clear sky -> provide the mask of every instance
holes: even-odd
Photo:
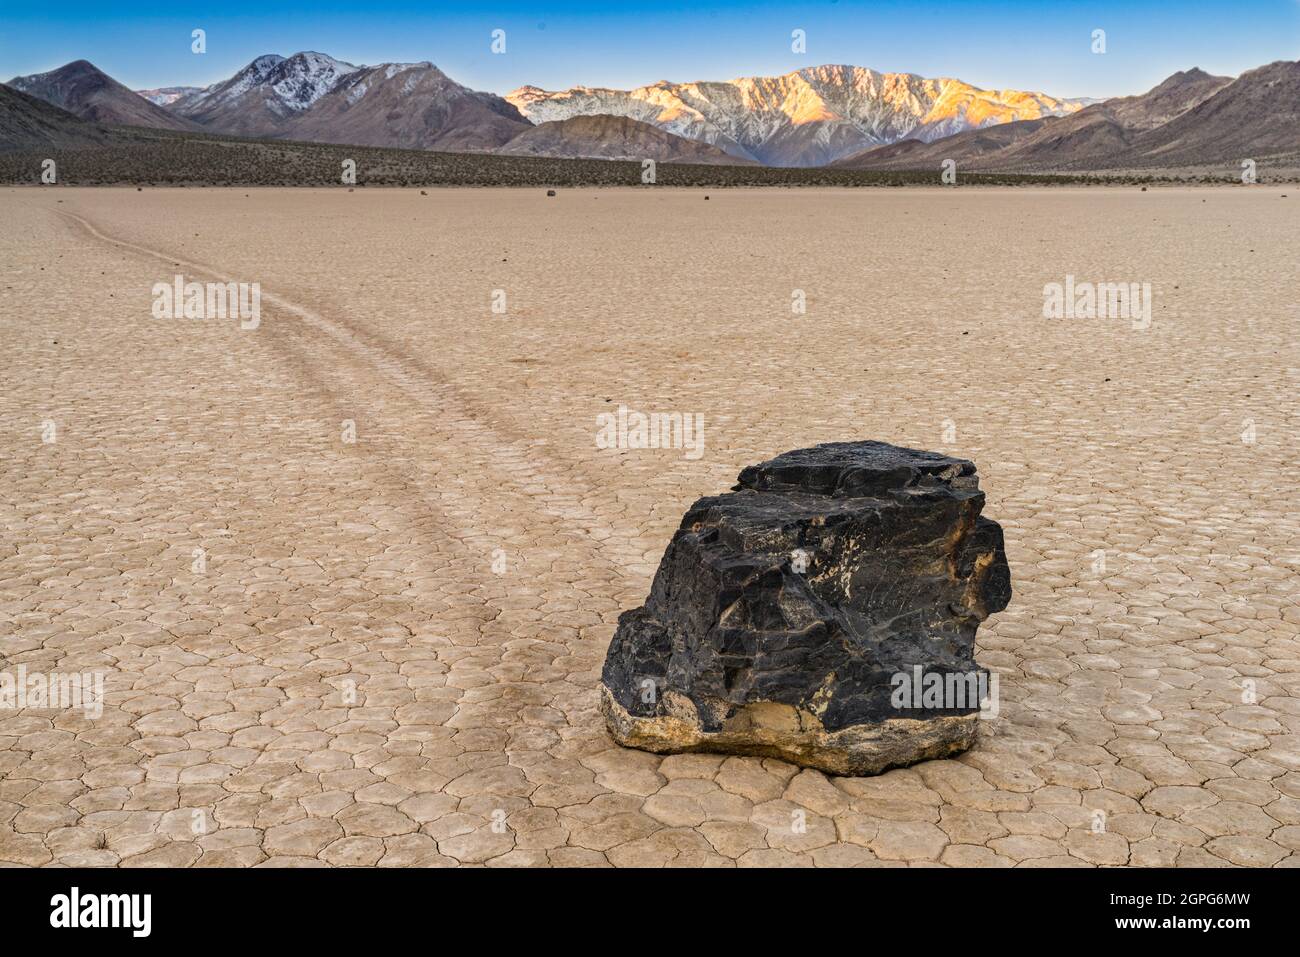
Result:
[[[229,76],[259,54],[316,50],[353,63],[431,60],[460,83],[502,94],[526,83],[554,90],[576,85],[632,87],[662,79],[682,81],[784,73],[805,66],[840,63],[933,76],[954,76],[981,87],[1041,90],[1059,96],[1111,96],[1144,91],[1177,70],[1198,66],[1213,73],[1232,75],[1273,60],[1300,58],[1300,0],[1163,0],[1027,2],[945,2],[941,0],[819,0],[807,3],[719,0],[641,0],[637,2],[410,2],[406,0],[325,0],[138,3],[130,0],[0,0],[0,79],[48,70],[83,57],[132,88],[208,84]],[[495,56],[490,49],[492,30],[506,30],[506,53]],[[207,53],[191,53],[191,30],[206,30]],[[806,31],[806,53],[791,52],[791,30]],[[1106,54],[1092,53],[1092,31],[1106,30]]]

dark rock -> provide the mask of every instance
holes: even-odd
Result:
[[[546,195],[549,197],[554,197],[557,195],[555,189],[548,189]]]
[[[769,756],[839,774],[864,774],[964,750],[974,741],[987,674],[974,663],[974,639],[979,622],[1006,606],[1012,593],[1000,526],[979,516],[985,500],[972,462],[876,442],[830,444],[794,451],[742,471],[733,492],[700,499],[689,509],[664,554],[645,605],[621,615],[603,668],[602,708],[617,742],[660,753],[707,751]],[[922,696],[937,681],[947,694]]]

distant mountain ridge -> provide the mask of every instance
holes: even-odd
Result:
[[[505,155],[634,160],[652,159],[658,162],[737,165],[756,165],[754,161],[738,158],[712,145],[678,136],[646,123],[625,117],[598,114],[577,116],[566,120],[549,121],[523,131],[495,152]]]
[[[672,162],[751,162],[790,167],[826,165],[849,169],[931,170],[950,158],[967,170],[1029,173],[1232,164],[1260,156],[1300,158],[1300,62],[1278,61],[1231,79],[1194,69],[1178,72],[1144,94],[1094,102],[1014,90],[982,90],[961,81],[839,65],[812,67],[773,77],[748,77],[724,82],[658,83],[628,91],[581,87],[555,93],[524,86],[505,97],[466,88],[427,61],[359,66],[316,52],[260,55],[229,78],[204,88],[169,87],[133,92],[84,60],[9,82],[11,88],[61,110],[51,115],[14,96],[0,101],[0,127],[14,142],[94,142],[110,127],[137,127],[350,145],[583,158],[651,158]],[[91,124],[74,130],[67,114]]]
[[[1278,61],[1246,72],[1168,122],[1143,134],[1134,145],[1144,161],[1172,163],[1203,162],[1239,162],[1244,159],[1279,153],[1300,153],[1300,61]]]
[[[646,123],[675,136],[713,146],[738,159],[780,166],[815,166],[908,136],[931,140],[962,130],[1072,112],[1087,102],[1016,90],[990,91],[951,78],[935,79],[840,65],[812,67],[775,77],[749,77],[723,82],[659,83],[629,91],[577,88],[555,94],[527,86],[505,97],[474,91],[454,82],[431,63],[355,65],[312,50],[285,57],[275,53],[259,56],[228,79],[202,89],[168,88],[146,91],[148,104],[196,128],[235,135],[420,148],[478,150],[499,148],[534,125],[581,116],[616,116]],[[547,142],[568,150],[553,134],[530,140],[532,150]],[[159,117],[140,117],[141,125],[164,126]],[[619,138],[616,128],[606,122],[603,133]],[[658,148],[673,149],[667,140],[655,140]]]
[[[321,142],[458,151],[479,151],[497,148],[532,126],[512,105],[494,94],[474,91],[452,80],[430,62],[381,64],[353,70],[284,128],[282,136]]]
[[[46,73],[13,78],[7,85],[60,108],[84,120],[107,125],[123,125],[182,130],[198,129],[193,123],[153,103],[129,89],[84,60],[78,60]]]
[[[1073,112],[1087,101],[1059,99],[1046,94],[1013,90],[989,91],[951,78],[929,79],[906,73],[883,73],[857,66],[825,65],[774,77],[748,77],[718,82],[673,83],[665,81],[627,91],[579,86],[557,93],[524,86],[505,97],[532,121],[541,122],[594,114],[625,115],[687,138],[701,140],[741,157],[777,166],[819,166],[868,148],[911,137],[929,141],[968,129]]]
[[[157,106],[166,107],[183,97],[197,92],[202,88],[190,86],[179,86],[140,90],[135,90],[136,93]]]
[[[259,56],[229,79],[179,98],[170,105],[170,109],[204,127],[232,134],[273,136],[282,130],[287,122],[304,111],[332,89],[340,78],[356,71],[357,67],[315,52],[301,52],[289,57],[272,54]]]
[[[170,110],[207,130],[233,135],[408,148],[476,151],[497,148],[531,126],[509,103],[493,94],[476,92],[456,83],[430,63],[384,63],[373,66],[357,66],[314,51],[303,51],[288,57],[273,54],[259,56],[229,79],[179,98],[169,105]]]
[[[912,140],[868,150],[831,164],[841,169],[937,169],[946,158],[967,169],[1035,172],[1237,163],[1243,159],[1276,154],[1300,153],[1300,62],[1281,61],[1245,73],[1237,78],[1214,76],[1196,68],[1176,73],[1144,94],[1102,101],[1070,116],[1015,123],[980,131],[965,132],[929,143]]]

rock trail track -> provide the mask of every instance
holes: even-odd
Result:
[[[337,192],[265,191],[273,212],[251,209],[241,191],[8,190],[2,200],[13,227],[0,239],[0,667],[34,672],[105,671],[108,699],[101,717],[51,709],[0,710],[0,864],[146,866],[1021,866],[1300,864],[1300,539],[1289,476],[1297,363],[1280,290],[1296,277],[1255,272],[1245,253],[1205,244],[1160,251],[1169,226],[1205,217],[1207,195],[1286,264],[1288,221],[1218,190],[1171,191],[1147,214],[1115,203],[1117,250],[1099,239],[1047,240],[1024,225],[1028,199],[856,197],[901,230],[989,222],[1004,232],[998,255],[1109,265],[1145,255],[1143,266],[1172,305],[1149,339],[1116,326],[1057,364],[1075,330],[1053,328],[1023,339],[1024,320],[978,284],[987,262],[954,260],[941,285],[914,285],[912,305],[874,316],[882,330],[862,329],[854,304],[867,300],[829,249],[859,227],[841,221],[840,194],[733,194],[700,215],[692,193],[604,192],[595,218],[565,219],[583,193],[564,193],[568,207],[483,190],[441,196],[437,232],[412,214],[409,235],[395,240],[383,221],[406,211],[400,192],[365,197],[346,256],[333,248],[284,254],[295,240],[281,225],[291,210],[304,247],[339,216]],[[930,762],[874,778],[833,778],[771,760],[686,754],[671,758],[618,749],[597,712],[600,665],[618,613],[640,603],[680,512],[694,498],[729,485],[740,467],[784,448],[868,435],[973,457],[1004,529],[1016,592],[1012,606],[980,629],[978,660],[1000,672],[1000,714],[958,760]],[[630,407],[704,411],[713,429],[703,463],[684,462],[679,451],[598,452],[593,415],[625,400]],[[188,279],[262,282],[262,324],[151,319],[147,290],[181,271]],[[753,253],[724,248],[727,235],[764,235],[765,215],[825,255],[818,275],[802,279],[821,314],[818,336],[789,351],[789,286],[779,247],[758,238]],[[446,304],[434,307],[396,268],[375,276],[356,261],[396,261],[408,239],[437,248]],[[613,242],[631,215],[643,216],[658,270],[693,270],[691,297],[630,266]],[[512,289],[513,332],[446,320],[506,280]],[[940,346],[926,303],[965,301],[976,340]],[[872,246],[873,293],[906,304],[893,282],[896,250]],[[1222,304],[1252,288],[1249,334],[1226,337]],[[788,313],[749,320],[743,341],[708,354],[769,293]],[[1002,397],[972,386],[972,375],[1015,353]],[[489,242],[506,235],[521,274],[489,277]],[[1207,264],[1241,253],[1230,289],[1209,285]],[[862,383],[854,337],[879,356],[879,374]],[[1113,201],[1106,191],[1040,198],[1044,204]],[[638,313],[629,303],[656,302],[659,317],[630,332]],[[947,416],[970,438],[940,446]],[[1237,437],[1243,408],[1259,437],[1249,446]],[[540,272],[547,256],[565,261],[567,280]],[[556,246],[555,216],[580,246]],[[755,272],[752,298],[727,277]],[[755,380],[773,376],[784,388],[755,394]],[[586,274],[592,306],[572,301]],[[440,237],[476,233],[466,249]]]

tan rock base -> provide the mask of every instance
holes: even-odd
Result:
[[[946,757],[970,748],[975,743],[979,713],[930,719],[892,719],[879,724],[856,726],[828,732],[815,714],[787,705],[770,702],[747,705],[726,721],[721,732],[702,731],[696,706],[684,696],[670,691],[663,696],[666,714],[649,717],[632,716],[602,685],[601,708],[613,738],[622,746],[664,754],[691,752],[711,752],[774,758],[833,774],[853,776],[870,775],[929,759]]]

